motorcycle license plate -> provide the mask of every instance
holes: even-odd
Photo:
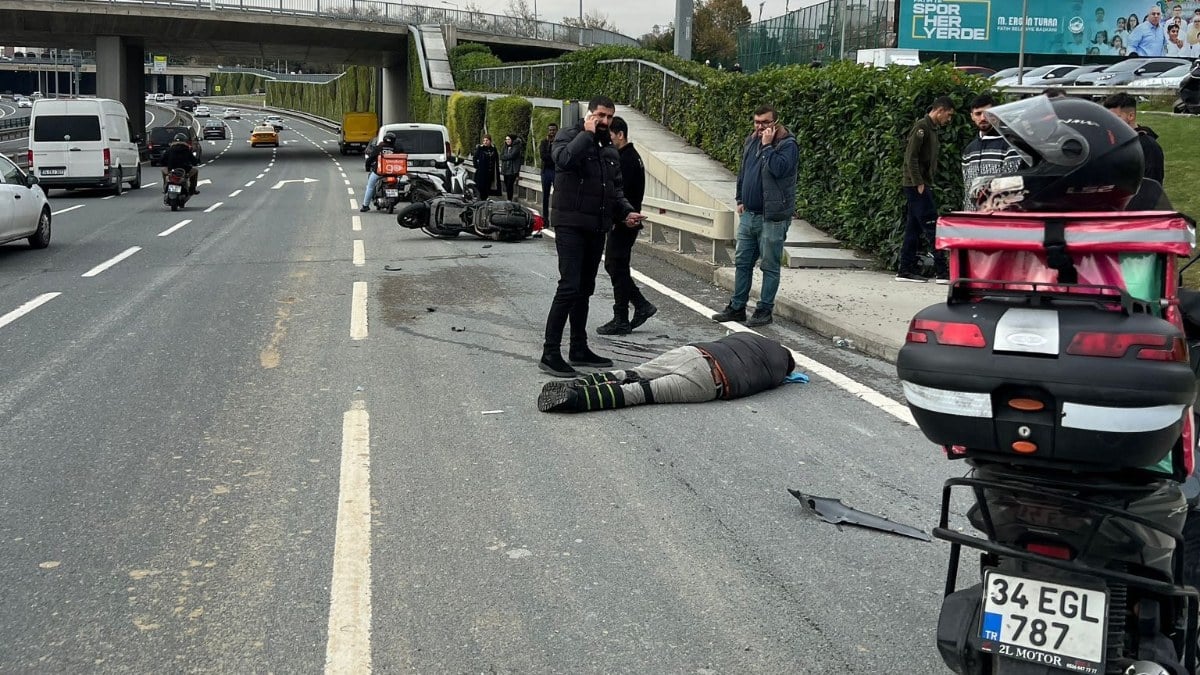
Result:
[[[388,197],[398,197],[400,192],[396,189],[386,189],[384,194]]]
[[[168,191],[173,193],[177,193],[182,191],[182,185],[172,184],[168,186]]]
[[[980,636],[983,651],[1010,658],[1038,663],[1081,673],[1103,674],[1107,613],[1107,595],[1105,591],[1019,577],[988,571],[985,577]]]

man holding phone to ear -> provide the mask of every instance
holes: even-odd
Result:
[[[614,362],[591,351],[587,344],[587,323],[589,298],[593,293],[607,234],[616,220],[631,228],[644,219],[624,196],[619,154],[611,139],[610,125],[615,115],[615,104],[609,97],[594,97],[588,104],[588,111],[583,120],[571,129],[561,130],[554,139],[551,152],[556,167],[551,205],[551,219],[554,225],[560,279],[547,319],[540,369],[556,377],[574,377],[578,375],[572,365],[611,368]],[[561,345],[564,330],[569,320],[570,326],[569,363],[562,358]]]
[[[717,322],[738,321],[752,328],[772,323],[774,302],[780,282],[780,268],[784,245],[795,207],[798,158],[798,145],[793,135],[779,122],[776,110],[771,105],[763,105],[753,112],[754,129],[745,141],[742,160],[737,179],[736,197],[739,220],[736,236],[734,292],[726,308],[711,318]],[[747,321],[746,309],[753,279],[753,266],[760,260],[763,280],[759,299],[752,317]]]

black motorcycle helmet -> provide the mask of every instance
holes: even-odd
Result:
[[[397,221],[400,226],[409,229],[418,229],[427,226],[430,220],[430,208],[428,203],[423,201],[418,201],[410,204],[399,211],[397,215]]]
[[[181,133],[177,133],[172,140],[172,143],[183,143],[185,144],[189,141],[186,135]]]
[[[394,134],[389,132],[382,138],[382,143],[388,146],[395,146],[396,137]]]
[[[1144,160],[1137,132],[1122,120],[1099,104],[1084,100],[1066,97],[1050,99],[1042,95],[991,108],[984,114],[1022,159],[1020,168],[994,177],[980,195],[981,209],[1045,212],[1094,211],[1121,211],[1137,192],[1144,174]]]

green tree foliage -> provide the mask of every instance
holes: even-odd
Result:
[[[737,58],[737,47],[736,32],[738,27],[750,21],[750,13],[740,0],[707,0],[697,4],[694,15],[694,34],[693,53],[698,61],[709,59],[715,63],[730,64]]]
[[[674,49],[675,32],[673,26],[669,25],[665,26],[654,26],[653,30],[641,36],[639,40],[641,47],[653,51],[669,53],[673,53]]]
[[[466,87],[473,81],[469,72],[476,69],[500,66],[504,63],[490,51],[487,46],[477,43],[463,43],[451,49],[449,53],[449,59],[456,86],[460,88]]]

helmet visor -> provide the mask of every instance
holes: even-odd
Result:
[[[987,109],[985,114],[994,127],[1011,143],[1027,165],[1034,166],[1044,161],[1063,166],[1072,166],[1083,162],[1088,157],[1088,143],[1081,134],[1059,118],[1049,98],[1042,95]]]

